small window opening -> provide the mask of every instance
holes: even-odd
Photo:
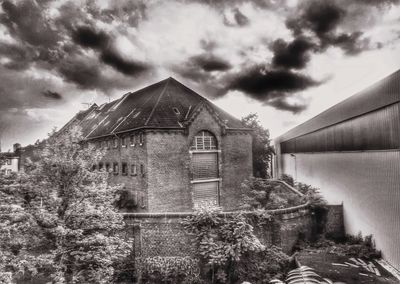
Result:
[[[135,137],[136,136],[132,134],[130,137],[130,144],[131,146],[135,146],[135,141],[136,143],[135,139],[136,141]]]
[[[98,168],[100,171],[103,169],[103,164],[104,163],[100,162]]]
[[[116,175],[118,175],[119,171],[119,166],[117,162],[113,163],[113,173]]]
[[[140,166],[140,172],[143,177],[145,175],[144,166],[142,163]]]
[[[127,139],[128,138],[124,137],[121,139],[121,143],[122,147],[126,147],[127,145]]]
[[[136,176],[137,174],[137,166],[135,164],[131,164],[131,174],[132,176]]]
[[[105,169],[106,167],[106,172],[109,172],[110,170],[110,163],[106,163]]]
[[[128,174],[128,170],[127,163],[123,162],[125,163],[122,163],[122,169],[121,167],[122,173],[122,175],[127,175]]]
[[[118,138],[114,138],[113,142],[114,140],[114,146],[113,144],[114,148],[117,148],[119,143],[119,139]]]
[[[139,144],[142,145],[143,145],[144,141],[144,137],[143,133],[140,133],[139,136]]]
[[[173,110],[175,113],[175,114],[179,115],[180,113],[180,111],[175,107],[174,106]]]

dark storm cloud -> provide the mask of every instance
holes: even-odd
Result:
[[[46,98],[54,100],[61,100],[63,98],[62,95],[57,92],[52,91],[48,90],[47,90],[43,92],[42,93],[45,98]]]
[[[89,26],[82,26],[77,28],[73,31],[72,36],[73,41],[78,44],[84,47],[88,47],[98,49],[102,49],[106,48],[110,40],[106,33],[102,31],[97,31],[91,27]]]
[[[255,99],[262,101],[267,102],[269,98],[276,98],[277,94],[284,93],[292,93],[305,90],[306,89],[317,85],[320,83],[306,75],[286,70],[269,70],[263,66],[256,66],[249,70],[245,70],[238,74],[235,79],[230,85],[230,89],[239,90],[245,92]]]
[[[223,59],[211,54],[203,54],[201,55],[194,56],[190,58],[189,59],[189,63],[187,64],[194,65],[195,68],[199,68],[207,72],[218,71],[225,71],[229,70],[232,66],[231,67],[230,63]]]
[[[315,48],[315,44],[311,40],[306,38],[302,36],[300,36],[289,43],[281,39],[275,40],[272,45],[271,48],[274,54],[272,61],[272,64],[277,67],[300,69],[304,68],[310,60],[310,51]]]
[[[368,1],[364,2],[355,0],[351,1],[314,1],[301,2],[298,13],[286,20],[286,26],[292,31],[295,39],[307,32],[312,32],[315,37],[314,44],[319,47],[314,50],[323,53],[328,47],[337,47],[341,49],[348,55],[356,55],[366,50],[379,47],[378,43],[374,46],[370,44],[370,40],[364,37],[364,33],[360,30],[349,32],[343,32],[339,29],[346,18],[355,15],[349,15],[349,9],[345,8],[349,5],[353,5],[353,14],[362,13],[371,13],[376,12],[369,9],[365,10],[363,6],[375,6],[379,8],[399,1],[383,1],[379,4],[380,1]],[[368,15],[358,15],[360,18],[370,16]],[[358,26],[362,26],[362,22]],[[356,8],[359,4],[359,9]]]
[[[74,30],[72,37],[75,43],[87,48],[92,48],[100,51],[99,57],[100,61],[112,67],[117,71],[126,75],[131,76],[137,75],[149,69],[149,66],[143,63],[133,60],[128,60],[122,57],[116,50],[111,47],[112,43],[112,39],[103,31],[99,31],[89,26],[81,26]]]
[[[288,111],[294,114],[300,113],[306,109],[307,108],[307,104],[290,103],[284,98],[276,98],[278,99],[273,99],[267,102],[267,105],[274,107],[274,108],[279,110]]]
[[[17,2],[17,5],[9,1],[4,1],[1,5],[4,13],[0,15],[0,22],[8,28],[11,34],[18,37],[22,41],[30,44],[36,46],[54,47],[60,38],[56,31],[52,28],[42,12],[43,8],[38,6],[34,1],[25,1]]]
[[[59,66],[58,71],[67,81],[75,84],[82,88],[87,89],[93,89],[101,85],[101,73],[98,65],[93,62],[87,62],[82,59],[76,59],[70,58],[63,63]]]
[[[132,60],[127,60],[125,59],[115,51],[111,50],[106,50],[102,52],[100,57],[102,62],[112,67],[116,70],[126,75],[128,75],[132,76],[137,75],[149,69],[149,66],[140,62],[139,62]]]

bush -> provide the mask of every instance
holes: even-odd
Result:
[[[191,216],[184,220],[183,224],[188,232],[194,235],[195,245],[196,244],[201,267],[203,279],[209,283],[237,283],[238,280],[242,281],[251,279],[257,283],[268,283],[262,280],[268,281],[273,276],[280,273],[287,257],[279,248],[275,247],[268,248],[263,245],[255,235],[249,221],[261,226],[267,222],[271,222],[271,216],[262,210],[255,211],[251,214],[245,214],[240,213],[227,215],[219,214],[222,212],[218,208],[206,207],[201,207],[195,215]]]

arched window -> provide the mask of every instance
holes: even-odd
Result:
[[[203,130],[197,133],[192,141],[190,149],[191,151],[191,179],[193,194],[193,202],[195,207],[199,206],[204,203],[211,203],[215,205],[219,205],[219,169],[218,146],[216,138],[211,132]]]
[[[192,142],[191,149],[192,150],[197,150],[201,151],[210,150],[215,150],[218,148],[217,145],[217,141],[215,137],[211,132],[204,130],[197,133]]]

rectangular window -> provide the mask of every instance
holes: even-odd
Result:
[[[145,134],[141,133],[139,135],[139,144],[142,145],[143,145],[144,141],[144,135]]]
[[[202,179],[218,178],[218,157],[217,153],[194,153],[192,160],[193,174],[192,178],[195,180]]]
[[[94,171],[98,168],[97,167],[94,163],[94,165],[92,165],[92,171]]]
[[[106,163],[106,172],[109,172],[110,170],[110,164],[108,163]]]
[[[205,204],[209,204],[218,205],[218,182],[206,182],[202,183],[199,183],[193,184],[193,196],[194,206],[197,207]]]
[[[9,175],[11,174],[12,170],[11,169],[7,169],[7,170],[6,174]]]
[[[122,168],[122,175],[127,175],[128,174],[128,170],[127,163],[124,162],[121,164]]]
[[[102,141],[102,148],[105,149],[107,148],[107,140],[103,140],[105,141]]]
[[[110,149],[112,144],[112,140],[111,139],[107,139],[107,149]]]
[[[131,164],[131,174],[132,176],[136,176],[137,174],[137,168],[135,164]]]
[[[99,170],[101,170],[103,169],[103,164],[101,161],[99,164],[99,168],[98,166]]]
[[[130,137],[130,144],[131,146],[135,146],[136,140],[135,142],[136,138],[135,140],[135,135],[132,134]]]
[[[113,145],[114,143],[113,147],[114,145],[114,148],[117,148],[119,143],[119,139],[118,138],[114,138],[113,142],[114,141]]]
[[[122,147],[126,147],[127,145],[127,137],[123,137],[122,139],[121,137],[121,143]]]
[[[114,162],[113,165],[113,173],[116,175],[118,175],[119,171],[119,166],[117,162]]]
[[[145,175],[144,166],[142,163],[140,166],[140,172],[143,177]]]
[[[7,165],[11,165],[11,159],[7,159]]]

